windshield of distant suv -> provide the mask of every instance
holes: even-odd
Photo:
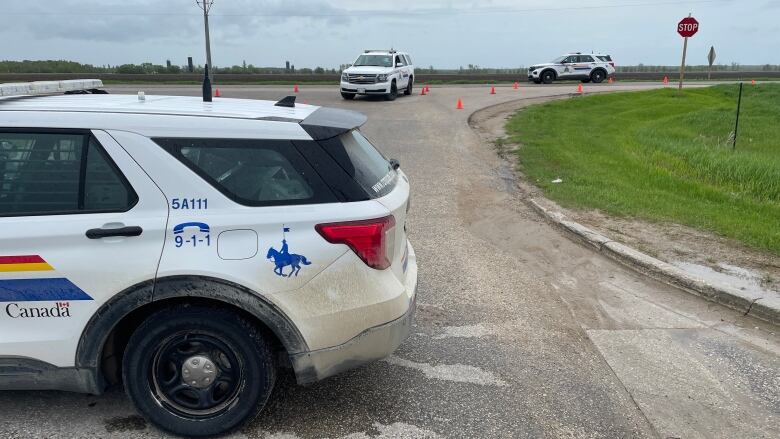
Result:
[[[392,56],[388,55],[372,55],[364,54],[360,55],[353,65],[356,66],[370,66],[389,67],[393,67],[393,60]]]

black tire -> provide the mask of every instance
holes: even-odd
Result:
[[[413,92],[413,76],[411,76],[407,85],[407,86],[404,91],[404,95],[410,96]]]
[[[555,79],[555,73],[551,70],[547,70],[541,73],[541,81],[545,84],[551,84]]]
[[[355,94],[353,93],[349,93],[341,92],[341,95],[343,99],[348,100],[352,100],[355,98]]]
[[[602,70],[598,69],[594,71],[591,74],[590,80],[594,83],[599,83],[603,82],[606,77],[606,73]]]
[[[389,101],[394,101],[398,95],[398,91],[397,87],[396,82],[394,79],[391,83],[391,88],[389,93],[385,95],[385,99]]]
[[[253,419],[265,406],[275,384],[276,372],[272,352],[267,342],[253,325],[235,313],[223,309],[198,306],[179,306],[159,311],[145,320],[129,339],[123,360],[123,380],[128,396],[142,415],[151,423],[163,430],[186,437],[212,436],[231,432]],[[198,386],[183,382],[193,378],[200,379]]]

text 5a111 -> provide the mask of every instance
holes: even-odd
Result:
[[[196,247],[200,245],[210,246],[210,235],[206,234],[201,236],[193,235],[187,239],[180,235],[175,237],[175,244],[178,249],[186,245],[192,245],[192,247]]]
[[[175,210],[208,210],[208,200],[205,198],[173,198],[171,201],[171,208]]]

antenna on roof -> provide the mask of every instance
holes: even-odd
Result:
[[[284,107],[289,107],[294,108],[295,106],[296,96],[294,95],[289,95],[291,96],[287,96],[275,103],[275,106]]]
[[[209,68],[208,64],[205,64],[204,77],[202,88],[202,96],[204,102],[212,102],[212,91],[211,82],[209,76]]]

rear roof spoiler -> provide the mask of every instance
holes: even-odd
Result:
[[[367,121],[367,117],[363,114],[354,111],[321,107],[300,122],[301,127],[315,140],[323,140],[338,136],[361,126]]]

